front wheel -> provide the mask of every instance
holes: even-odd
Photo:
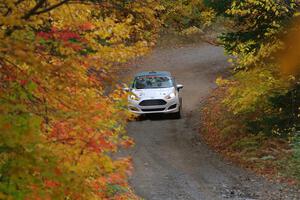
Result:
[[[181,118],[182,104],[182,99],[180,99],[180,104],[178,112],[174,113],[173,115],[175,119],[180,119]]]
[[[179,111],[173,114],[175,119],[180,119],[181,117],[181,108]]]

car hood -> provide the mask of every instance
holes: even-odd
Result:
[[[168,88],[148,89],[134,89],[131,91],[139,97],[139,98],[144,99],[154,99],[163,98],[169,94],[175,91],[175,89],[173,86],[172,88]]]

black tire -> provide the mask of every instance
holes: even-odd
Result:
[[[181,110],[180,112],[181,108],[178,112],[174,113],[174,119],[181,119]]]
[[[182,115],[181,117],[182,105],[182,100],[180,97],[180,104],[179,111],[173,114],[174,118],[177,119],[181,119]]]
[[[147,118],[146,114],[139,114],[136,119],[136,121],[143,121]]]

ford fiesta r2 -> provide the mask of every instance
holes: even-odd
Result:
[[[128,107],[131,112],[138,114],[166,113],[171,113],[177,118],[181,118],[182,99],[179,95],[179,91],[183,88],[183,85],[175,83],[175,79],[171,75],[169,72],[157,71],[156,72],[152,71],[153,72],[141,72],[136,75],[130,88],[125,88],[126,91],[129,92],[128,99]]]

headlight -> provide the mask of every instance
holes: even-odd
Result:
[[[174,92],[171,93],[164,98],[168,99],[172,99],[176,96]]]
[[[140,98],[136,95],[134,94],[132,94],[128,97],[130,97],[130,99],[137,101],[139,101]]]

